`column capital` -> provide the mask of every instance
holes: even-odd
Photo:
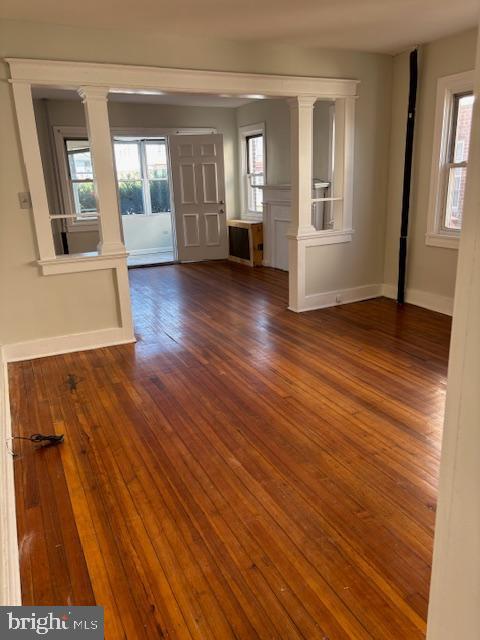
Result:
[[[287,99],[290,109],[307,108],[313,108],[314,105],[318,98],[317,96],[295,96]]]
[[[98,86],[94,86],[86,85],[78,88],[77,91],[81,98],[83,103],[93,101],[102,101],[106,102],[108,99],[109,87]]]

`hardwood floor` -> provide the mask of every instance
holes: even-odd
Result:
[[[202,263],[130,271],[138,344],[15,363],[9,367],[14,432],[19,435],[53,431],[66,434],[63,446],[36,449],[30,442],[18,441],[15,470],[23,600],[25,604],[102,604],[105,608],[107,638],[241,639],[278,638],[411,640],[424,637],[430,569],[450,324],[446,316],[380,299],[297,315],[286,310],[287,277],[284,273],[226,263]]]

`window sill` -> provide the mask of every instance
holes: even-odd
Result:
[[[99,219],[97,215],[86,218],[66,218],[67,226],[67,232],[70,233],[93,231],[97,231],[99,228]]]
[[[90,232],[94,232],[98,231],[99,227],[98,222],[86,222],[68,223],[67,221],[67,233]]]
[[[460,237],[460,234],[457,235],[437,233],[426,233],[426,245],[451,249],[458,250]]]
[[[100,254],[97,252],[89,252],[91,253],[74,254],[62,256],[58,256],[55,258],[37,261],[37,264],[40,268],[42,275],[54,275],[78,272],[111,269],[118,267],[121,263],[126,261],[128,252],[112,254]]]
[[[156,217],[161,216],[171,216],[173,212],[169,211],[164,212],[162,211],[163,212],[147,213],[143,213],[125,214],[121,214],[122,220],[125,218],[127,219],[148,218]]]
[[[305,242],[308,246],[317,246],[340,243],[347,243],[352,241],[354,231],[352,228],[347,230],[327,230],[298,234],[288,234],[287,237],[296,239],[299,241]]]
[[[246,212],[241,214],[241,219],[257,222],[262,222],[263,220],[263,213],[259,212],[254,213],[252,212]]]

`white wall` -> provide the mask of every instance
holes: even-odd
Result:
[[[458,250],[425,245],[425,234],[427,230],[427,215],[433,142],[435,106],[437,82],[440,77],[473,69],[475,64],[476,29],[456,36],[439,40],[421,47],[420,51],[419,78],[412,187],[407,269],[407,290],[414,291],[419,301],[434,298],[451,302],[454,294]],[[406,119],[409,81],[408,76],[408,52],[395,57],[393,64],[392,121],[390,143],[388,196],[384,277],[385,283],[396,286],[398,270],[398,248],[401,214]]]
[[[265,122],[267,168],[266,183],[270,185],[290,184],[290,112],[288,102],[284,99],[267,99],[254,102],[242,106],[236,109],[237,127]],[[313,163],[313,176],[319,178],[326,178],[328,173],[328,153],[329,111],[330,102],[320,101],[315,104],[314,111],[314,140]]]
[[[237,127],[265,122],[267,168],[266,179],[266,184],[288,184],[290,180],[290,134],[289,107],[285,99],[260,100],[240,107],[236,110]]]
[[[357,231],[351,244],[327,249],[320,247],[309,259],[308,283],[310,291],[322,291],[341,282],[349,284],[380,282],[382,278],[387,151],[390,110],[391,60],[390,56],[287,46],[257,45],[192,38],[184,39],[164,33],[107,30],[5,21],[0,24],[0,56],[105,62],[231,71],[355,78],[360,80],[357,108],[357,131],[354,206],[354,224]],[[19,209],[17,192],[28,190],[24,174],[10,87],[7,83],[8,67],[3,63],[0,68],[0,102],[2,137],[0,163],[0,300],[9,302],[0,306],[0,343],[13,342],[117,325],[117,299],[111,273],[105,272],[43,277],[34,264],[37,255],[30,212]],[[325,258],[344,265],[345,269],[325,279]]]

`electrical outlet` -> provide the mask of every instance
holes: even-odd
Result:
[[[19,192],[18,194],[18,198],[21,210],[22,209],[30,209],[32,208],[32,204],[30,194],[29,192]]]
[[[342,296],[339,294],[337,294],[336,297],[336,303],[341,303],[342,301]]]

